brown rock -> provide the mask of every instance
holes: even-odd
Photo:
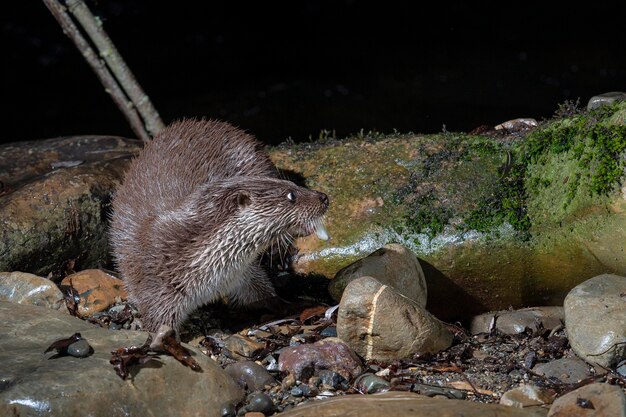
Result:
[[[306,344],[285,348],[281,353],[279,357],[279,370],[283,372],[289,372],[293,374],[296,379],[306,381],[312,376],[320,370],[325,369],[338,373],[348,381],[363,372],[363,366],[359,359],[345,342],[338,338],[331,337],[319,341],[313,344]]]
[[[366,360],[374,359],[385,361],[409,357],[415,354],[435,353],[449,347],[453,339],[453,335],[444,324],[429,313],[417,303],[371,277],[362,277],[350,282],[345,290],[339,306],[337,324],[337,334],[358,354]]]
[[[367,395],[349,395],[311,402],[276,415],[278,417],[341,417],[348,416],[371,417],[389,416],[396,417],[532,417],[545,416],[545,412],[521,409],[494,404],[483,404],[466,401],[459,401],[425,397],[414,393],[398,392],[387,392],[387,393]]]
[[[626,417],[626,397],[622,389],[618,386],[599,383],[596,383],[584,386],[565,395],[555,400],[548,413],[548,417]]]
[[[10,143],[0,146],[0,183],[4,186],[0,196],[0,258],[0,270],[14,271],[18,270],[43,275],[63,269],[66,262],[74,259],[81,270],[106,263],[110,260],[107,238],[107,212],[112,194],[118,184],[131,156],[140,149],[141,141],[108,136],[78,136],[35,141]]]
[[[78,312],[80,316],[86,317],[98,312],[103,311],[114,305],[117,297],[123,300],[127,299],[127,293],[124,288],[123,281],[97,269],[89,269],[70,275],[63,279],[60,285],[70,286],[70,283],[80,296],[80,301],[78,307]]]
[[[329,293],[338,303],[341,299],[342,294],[348,284],[355,279],[365,276],[370,276],[377,279],[381,283],[392,287],[405,296],[411,299],[422,307],[426,307],[427,291],[424,273],[416,255],[403,245],[393,243],[386,246],[355,262],[339,271],[329,285]]]

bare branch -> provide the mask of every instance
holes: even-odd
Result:
[[[145,142],[149,141],[150,137],[146,131],[139,115],[134,107],[129,101],[104,63],[98,58],[89,44],[85,39],[67,14],[65,8],[55,0],[43,0],[45,4],[61,26],[65,34],[72,40],[88,63],[92,68],[105,88],[105,90],[111,97],[128,121],[135,134]]]
[[[136,80],[130,69],[122,58],[111,40],[103,29],[101,23],[93,15],[86,5],[83,0],[66,0],[66,4],[68,9],[81,25],[100,53],[100,57],[104,59],[128,97],[130,98],[142,117],[149,133],[153,136],[164,127],[162,120],[150,100]]]

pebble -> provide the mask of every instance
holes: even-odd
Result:
[[[259,352],[265,348],[264,344],[255,341],[240,334],[234,334],[227,337],[223,340],[224,347],[230,354],[233,359],[240,360],[249,360],[255,356]]]
[[[227,403],[221,407],[220,413],[220,417],[235,417],[237,413],[235,404],[231,403]]]
[[[386,285],[371,277],[362,277],[350,282],[346,288],[339,307],[337,322],[337,333],[355,352],[366,360],[387,361],[410,357],[416,354],[427,354],[436,353],[449,347],[454,337],[446,325],[433,316],[420,305]]]
[[[89,344],[86,339],[80,339],[67,347],[67,353],[72,356],[76,357],[81,358],[87,357],[93,353],[93,349]]]
[[[255,391],[262,390],[265,386],[274,385],[278,382],[273,378],[264,367],[252,361],[240,361],[228,365],[225,369],[226,373],[230,375],[242,388],[248,391]]]
[[[626,277],[610,274],[603,274],[587,280],[575,287],[569,292],[564,301],[565,323],[570,344],[575,353],[586,362],[612,368],[626,358],[626,303],[622,294],[626,294]]]
[[[293,374],[297,380],[307,381],[312,376],[325,369],[338,373],[346,379],[350,379],[358,375],[364,370],[360,360],[344,341],[338,338],[326,338],[312,344],[305,344],[287,348],[282,351],[279,357],[279,370],[282,372],[289,372]]]
[[[489,333],[495,320],[495,328],[501,332],[510,335],[520,334],[528,329],[534,334],[538,332],[540,327],[551,330],[563,324],[564,318],[564,311],[563,307],[557,306],[544,306],[540,307],[525,308],[513,311],[506,310],[481,314],[473,317],[470,324],[470,332],[475,335],[481,333]]]
[[[356,379],[354,383],[358,390],[364,394],[372,394],[389,390],[390,385],[389,382],[375,375],[371,374],[363,374]]]
[[[0,301],[6,301],[15,303],[35,305],[57,310],[64,306],[64,295],[54,283],[48,279],[28,273],[20,272],[0,272]],[[63,311],[68,311],[64,307]]]
[[[123,299],[127,299],[127,293],[124,287],[123,281],[110,275],[99,269],[87,269],[74,274],[69,275],[62,280],[61,285],[69,287],[71,283],[80,298],[78,306],[78,314],[82,317],[87,317],[93,315],[94,313],[104,311],[116,303],[116,298]]]
[[[330,283],[328,289],[331,296],[335,301],[339,302],[345,289],[350,282],[364,276],[372,276],[382,283],[392,287],[405,296],[411,299],[422,307],[426,307],[427,291],[425,276],[419,261],[415,254],[409,249],[399,244],[388,244],[365,257],[341,269]]]
[[[334,389],[341,389],[343,384],[347,384],[347,380],[339,374],[335,372],[328,370],[321,370],[318,374],[321,384],[322,384],[328,387],[332,387]]]
[[[548,417],[626,417],[626,396],[620,387],[612,385],[600,383],[593,383],[579,388],[556,399],[549,410]]]
[[[561,358],[545,363],[537,364],[532,370],[536,373],[551,378],[555,378],[566,384],[574,384],[592,375],[592,373],[588,365],[583,361],[578,358]]]
[[[545,389],[529,384],[525,384],[504,393],[500,399],[500,404],[519,408],[523,408],[533,406],[539,406],[553,403],[553,397]]]
[[[516,119],[509,120],[495,126],[494,129],[497,130],[506,130],[510,132],[514,132],[521,131],[537,127],[538,125],[537,121],[533,118],[518,118]]]
[[[327,327],[320,332],[320,335],[323,337],[337,337],[337,331],[335,326],[329,326],[331,327]]]
[[[266,394],[262,392],[257,393],[253,393],[247,397],[247,404],[245,407],[245,411],[268,413],[274,410],[274,404],[271,398]]]
[[[597,95],[590,98],[587,105],[587,110],[592,110],[600,107],[606,105],[610,105],[617,101],[626,101],[626,92],[615,91],[613,92],[609,92]]]

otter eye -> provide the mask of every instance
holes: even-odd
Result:
[[[294,203],[296,200],[296,196],[294,192],[290,192],[287,194],[287,198],[290,202]]]

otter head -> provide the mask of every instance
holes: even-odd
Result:
[[[255,235],[258,231],[271,238],[294,238],[314,234],[322,240],[327,240],[329,236],[323,224],[323,218],[329,206],[329,200],[326,194],[299,186],[289,181],[263,177],[240,177],[234,181],[229,198],[232,205],[236,205],[237,218],[250,233]]]

